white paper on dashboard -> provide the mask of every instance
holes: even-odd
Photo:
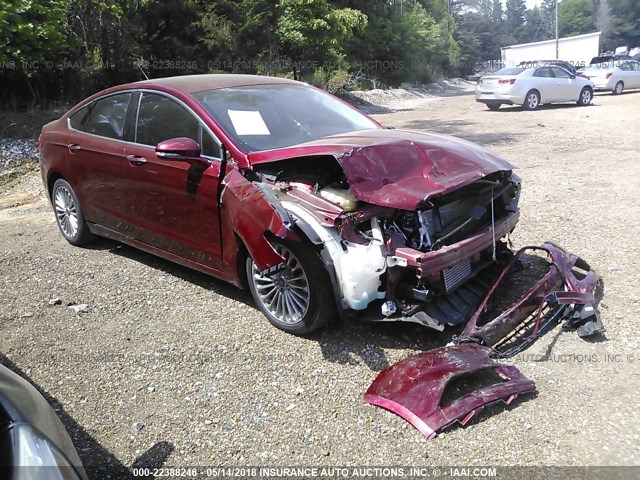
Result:
[[[259,111],[242,111],[229,109],[228,114],[236,131],[237,135],[270,135],[270,132]]]

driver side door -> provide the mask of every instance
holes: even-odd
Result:
[[[192,110],[177,99],[166,94],[143,91],[140,97],[135,118],[134,141],[125,147],[125,189],[127,195],[128,235],[144,243],[191,261],[216,269],[221,264],[221,246],[218,216],[218,192],[221,161],[221,151],[220,144]],[[188,137],[198,142],[202,150],[201,161],[158,158],[155,153],[155,146],[162,141],[180,137]]]
[[[572,74],[563,68],[557,67],[552,67],[552,70],[555,76],[557,87],[557,101],[578,101],[582,87],[582,85],[575,79],[575,75],[572,79]]]

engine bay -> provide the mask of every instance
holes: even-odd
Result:
[[[506,260],[506,248],[501,240],[517,223],[520,179],[510,171],[497,171],[447,194],[425,199],[412,211],[377,205],[359,200],[353,192],[340,164],[331,156],[316,156],[303,159],[296,158],[261,165],[252,172],[253,180],[272,192],[275,200],[298,222],[313,230],[335,270],[343,309],[364,310],[375,300],[384,300],[380,308],[384,318],[413,321],[441,330],[445,325],[465,321],[480,300],[479,293],[465,292],[466,301],[453,296],[455,291],[495,263]],[[454,254],[462,244],[464,251]],[[452,316],[451,308],[459,314]],[[438,308],[438,301],[445,303]]]

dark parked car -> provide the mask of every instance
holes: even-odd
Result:
[[[378,299],[383,315],[441,328],[466,320],[483,292],[468,283],[498,261],[507,248],[501,240],[518,222],[520,182],[507,161],[478,145],[443,135],[388,129],[344,102],[316,88],[287,79],[240,75],[200,75],[149,80],[110,88],[83,101],[58,120],[43,127],[40,143],[42,177],[63,236],[77,246],[98,235],[115,239],[250,289],[258,306],[276,327],[302,335],[323,326],[341,312],[362,310]]]
[[[593,57],[591,61],[590,60],[590,65],[594,65],[612,62],[617,62],[625,60],[629,60],[633,58],[627,54],[615,54],[611,55],[601,55],[597,57]]]
[[[9,480],[63,480],[86,479],[86,475],[72,442],[63,425],[47,402],[33,386],[0,363],[0,477]]]

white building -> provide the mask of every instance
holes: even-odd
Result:
[[[591,59],[599,54],[601,32],[592,33],[570,37],[560,38],[558,42],[558,59],[570,62],[576,67],[588,65]],[[508,46],[501,49],[501,59],[504,67],[513,67],[525,62],[556,59],[556,39],[546,41]]]

